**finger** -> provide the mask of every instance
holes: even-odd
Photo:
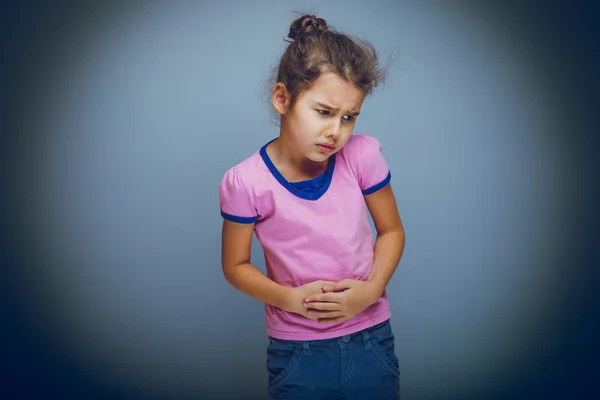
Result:
[[[308,296],[305,300],[306,303],[317,302],[337,302],[339,303],[342,295],[340,293],[332,292],[333,293],[328,293],[316,294]]]
[[[322,288],[323,293],[330,292],[335,292],[336,290],[336,284],[335,282],[331,282],[323,285]]]
[[[346,318],[346,317],[342,315],[342,316],[330,318],[323,318],[318,320],[317,322],[320,324],[332,324],[341,322],[345,320]]]
[[[344,290],[344,289],[339,286],[338,283],[332,282],[333,283],[326,284],[322,287],[322,291],[325,293],[330,292],[338,292]]]
[[[335,285],[338,291],[344,290],[352,288],[357,281],[355,280],[349,279],[345,279],[341,281],[336,283],[336,285]]]
[[[338,310],[332,311],[308,310],[308,314],[312,317],[316,317],[318,319],[330,319],[337,318],[343,316],[342,312]]]
[[[316,282],[321,286],[322,289],[325,286],[331,286],[336,284],[336,282],[334,281],[329,281],[321,280]]]
[[[303,315],[307,318],[313,320],[317,320],[317,322],[319,318],[323,318],[319,316],[320,315],[309,313],[307,310]]]
[[[309,303],[305,303],[305,307],[308,309],[311,309],[327,311],[336,311],[341,310],[341,306],[339,303],[331,302],[316,302],[314,301]]]
[[[327,284],[323,286],[323,292],[339,292],[343,291],[352,287],[354,281],[349,279],[346,279],[339,282],[337,282],[333,284]]]

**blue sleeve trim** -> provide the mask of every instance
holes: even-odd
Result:
[[[391,179],[391,170],[387,175],[385,179],[379,183],[365,190],[362,190],[363,195],[369,195],[374,193],[386,186],[390,181]]]
[[[258,217],[241,217],[228,214],[221,211],[221,214],[223,218],[229,221],[237,223],[246,224],[250,224],[256,222]]]

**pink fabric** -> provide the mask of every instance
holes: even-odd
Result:
[[[225,217],[257,218],[254,229],[256,237],[264,249],[267,275],[276,282],[285,286],[294,287],[317,280],[368,279],[374,258],[374,236],[369,224],[366,205],[364,199],[364,191],[377,190],[386,185],[390,177],[388,166],[381,153],[381,145],[374,137],[366,135],[353,135],[342,149],[337,153],[330,185],[324,194],[316,200],[309,200],[296,196],[275,178],[258,151],[242,162],[226,172],[220,187],[220,208]],[[319,324],[298,314],[290,313],[270,305],[265,305],[267,332],[272,337],[290,340],[314,340],[331,338],[350,334],[384,321],[391,316],[387,295],[352,319],[336,324]]]

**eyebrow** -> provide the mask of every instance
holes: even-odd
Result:
[[[332,110],[333,111],[339,111],[339,108],[325,103],[319,102],[317,102],[315,103],[321,107]],[[350,115],[354,116],[358,116],[360,112],[356,111],[350,111]]]

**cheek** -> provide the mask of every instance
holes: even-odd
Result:
[[[343,127],[341,133],[338,143],[343,143],[344,146],[351,136],[353,131],[354,125],[350,125],[346,127]]]
[[[308,110],[303,116],[303,120],[308,124],[313,125],[311,126],[316,126],[322,123],[324,119],[323,118],[318,112],[312,110]]]
[[[350,137],[353,131],[354,127],[354,123],[350,124],[346,124],[346,125],[342,127],[342,136],[346,138],[346,140]]]
[[[322,120],[316,111],[314,116],[312,113],[306,113],[300,116],[296,119],[295,124],[295,128],[298,135],[305,136],[310,135],[319,134],[323,127]]]

